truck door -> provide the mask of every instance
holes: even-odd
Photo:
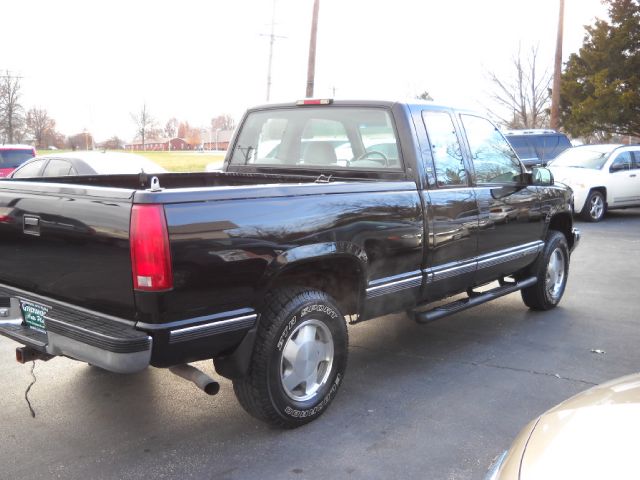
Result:
[[[507,141],[491,122],[484,118],[469,114],[461,114],[460,118],[466,135],[468,151],[473,167],[473,182],[479,210],[478,249],[478,264],[474,283],[481,284],[507,274],[527,265],[542,247],[542,236],[544,227],[538,188],[527,184],[524,174],[524,168]]]
[[[477,247],[478,212],[476,198],[470,180],[469,169],[464,158],[460,137],[453,115],[447,110],[430,110],[422,110],[422,121],[426,130],[428,149],[423,149],[423,158],[428,178],[428,189],[422,192],[423,198],[425,221],[428,230],[424,261],[423,300],[432,301],[465,290],[473,278],[475,271],[475,259]],[[430,158],[424,153],[430,153]]]

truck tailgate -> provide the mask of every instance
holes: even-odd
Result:
[[[4,182],[0,182],[0,283],[118,317],[133,319],[134,305],[129,244],[129,225],[134,191],[120,188],[86,187],[50,183],[46,184],[31,182]]]

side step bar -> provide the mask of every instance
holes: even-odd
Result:
[[[515,282],[501,282],[500,286],[485,292],[478,293],[471,290],[468,291],[469,297],[465,299],[458,300],[423,312],[413,312],[415,321],[419,323],[428,323],[462,311],[467,309],[495,299],[533,285],[537,283],[537,277],[531,277]]]

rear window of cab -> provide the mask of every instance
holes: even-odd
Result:
[[[379,169],[400,170],[402,166],[397,137],[390,113],[384,108],[322,107],[291,108],[250,112],[243,125],[231,156],[231,165],[272,166],[282,168],[313,168],[346,170]]]

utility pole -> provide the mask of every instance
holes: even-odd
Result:
[[[554,66],[554,73],[552,89],[551,109],[550,122],[550,127],[556,131],[559,127],[559,112],[560,90],[562,67],[562,54],[563,34],[564,12],[564,0],[559,0],[559,16],[557,33],[555,59]]]
[[[268,103],[270,99],[271,81],[272,83],[271,77],[272,63],[273,53],[273,49],[275,38],[274,32],[275,28],[275,20],[276,4],[276,0],[273,0],[272,19],[271,24],[271,28],[269,50],[268,68],[267,85],[266,100]]]
[[[317,29],[319,6],[319,0],[314,0],[311,33],[309,52],[308,67],[306,90],[306,97],[308,98],[313,97],[314,93],[315,66],[316,50]]]

